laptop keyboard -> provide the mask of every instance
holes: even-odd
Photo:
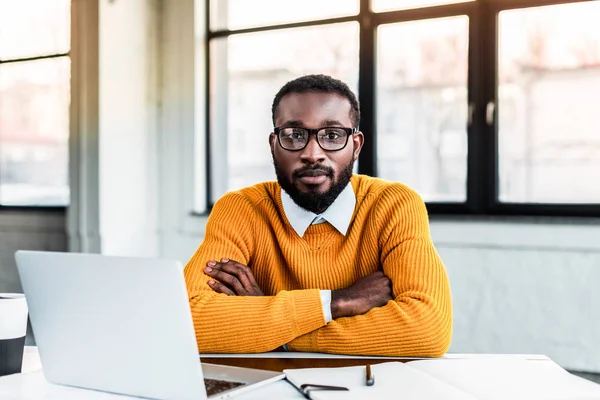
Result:
[[[222,392],[231,389],[241,386],[245,385],[245,383],[228,381],[213,379],[204,378],[205,387],[206,387],[207,396],[211,396]]]

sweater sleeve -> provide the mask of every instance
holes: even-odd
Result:
[[[450,346],[452,327],[452,301],[446,270],[431,240],[427,212],[422,199],[413,191],[402,185],[393,185],[380,197],[375,214],[376,221],[383,226],[379,243],[381,264],[384,272],[391,280],[395,299],[383,307],[375,308],[363,315],[338,319],[330,322],[324,327],[300,337],[288,344],[288,349],[296,351],[310,351],[345,354],[434,357],[442,356]]]
[[[208,261],[228,258],[247,265],[251,265],[255,236],[256,210],[245,197],[238,193],[233,192],[226,195],[215,204],[207,222],[204,240],[186,266],[184,272],[199,353],[248,353],[270,351],[302,335],[325,325],[319,289],[287,291],[281,291],[275,296],[250,297],[246,296],[230,296],[214,292],[207,283],[211,278],[203,272]]]

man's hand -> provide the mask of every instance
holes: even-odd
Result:
[[[209,284],[212,289],[218,293],[223,293],[232,296],[238,295],[241,296],[265,296],[256,282],[251,269],[247,266],[232,260],[223,258],[220,262],[212,261],[208,262],[204,272],[216,280],[210,280]]]
[[[389,300],[393,300],[393,296],[391,282],[389,278],[385,276],[383,272],[379,271],[362,278],[347,288],[332,291],[331,311],[333,319],[364,314],[373,308],[385,306]]]

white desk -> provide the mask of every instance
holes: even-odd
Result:
[[[127,399],[132,397],[118,395],[51,384],[45,381],[36,347],[26,347],[23,366],[23,373],[7,376],[0,378],[0,398],[4,400],[31,400],[35,399],[50,400],[94,400],[117,399]],[[280,381],[235,398],[243,400],[274,398],[280,400],[304,398],[290,385],[285,381]],[[451,359],[504,359],[531,360],[536,362],[553,363],[548,357],[537,355],[469,355],[449,354],[443,358]],[[284,353],[280,355],[292,358],[302,357],[304,355],[297,353]],[[310,358],[321,357],[325,358],[336,356],[324,355],[317,355],[311,354]],[[265,358],[265,355],[253,355],[249,357]],[[229,357],[236,357],[234,354]]]
[[[134,397],[124,396],[51,384],[47,382],[44,377],[39,356],[36,347],[26,346],[24,355],[22,373],[0,377],[0,399],[6,400],[91,400],[134,399]],[[295,399],[304,399],[296,390],[284,380],[235,398],[242,400],[249,400],[271,398],[278,398],[278,400]]]

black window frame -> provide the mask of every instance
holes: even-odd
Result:
[[[233,30],[226,29],[214,30],[210,29],[210,0],[206,0],[205,19],[206,32],[205,79],[209,88],[211,80],[210,44],[212,40],[240,34],[349,22],[359,22],[359,71],[358,96],[361,107],[361,120],[360,129],[367,139],[363,145],[358,166],[359,173],[377,177],[377,135],[372,133],[377,132],[376,97],[376,45],[377,27],[384,24],[466,15],[469,19],[468,102],[473,108],[471,122],[467,127],[468,142],[466,198],[465,203],[451,202],[426,202],[430,215],[508,216],[600,217],[600,203],[508,203],[499,201],[498,140],[498,106],[494,110],[494,122],[490,127],[485,121],[486,106],[490,102],[498,104],[498,18],[500,11],[552,5],[589,2],[594,0],[482,0],[384,12],[373,12],[370,7],[371,0],[360,0],[360,10],[357,15]],[[210,91],[205,92],[206,132],[205,170],[206,176],[206,202],[209,212],[212,207],[211,177],[212,159],[210,152],[211,110]]]
[[[0,212],[25,211],[41,211],[53,213],[53,212],[64,213],[69,204],[65,205],[5,205],[0,202]],[[0,59],[0,67],[6,64],[21,63],[66,57],[70,57],[70,52],[63,53],[55,53],[44,55],[20,58],[4,59]],[[0,146],[2,146],[1,139],[0,141]]]

